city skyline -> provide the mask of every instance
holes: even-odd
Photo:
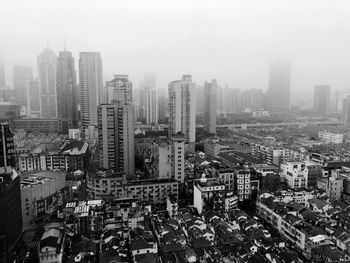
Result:
[[[134,7],[133,2],[128,3],[116,2],[115,4],[106,2],[97,5],[96,15],[102,19],[99,25],[89,21],[88,14],[94,10],[94,4],[83,2],[84,10],[81,15],[79,22],[74,20],[74,14],[66,9],[65,1],[48,4],[43,1],[36,1],[46,12],[40,13],[28,3],[24,3],[17,9],[10,5],[8,1],[2,1],[0,10],[5,10],[0,22],[6,23],[14,12],[22,17],[27,23],[13,21],[11,30],[5,26],[0,32],[6,41],[0,47],[6,63],[7,84],[12,84],[12,65],[17,64],[35,67],[35,60],[31,54],[38,54],[47,43],[56,53],[60,50],[70,50],[77,61],[79,51],[99,51],[104,62],[104,76],[110,76],[118,72],[129,75],[135,84],[140,82],[144,71],[154,71],[157,75],[158,88],[166,88],[169,81],[182,73],[191,74],[197,83],[202,83],[207,79],[216,78],[223,87],[226,83],[230,88],[248,89],[253,87],[266,90],[268,85],[268,66],[270,61],[276,57],[288,57],[292,61],[291,98],[293,103],[305,98],[312,103],[313,87],[318,83],[324,83],[332,86],[334,91],[349,88],[350,83],[345,70],[350,67],[348,31],[347,22],[349,5],[346,1],[337,1],[338,5],[331,5],[329,1],[286,2],[269,0],[262,3],[250,0],[245,3],[220,1],[207,1],[204,6],[194,2],[186,4],[182,1],[170,4],[154,1]],[[112,28],[128,37],[115,42],[115,37],[110,34]],[[118,18],[110,14],[111,6],[117,6],[120,11]],[[60,15],[65,15],[65,20],[61,21],[56,14],[56,10],[60,10]],[[212,33],[215,42],[207,38],[207,31]],[[34,32],[29,29],[36,25],[40,30]],[[78,1],[71,5],[79,7],[83,4]],[[307,91],[304,96],[299,95],[301,90]],[[129,25],[132,30],[127,30],[123,25]],[[216,11],[216,15],[210,14],[212,9]],[[88,30],[80,28],[83,23]],[[97,37],[91,38],[91,31]],[[29,41],[30,45],[21,46]],[[313,14],[313,20],[308,18]],[[52,28],[57,29],[53,34]]]

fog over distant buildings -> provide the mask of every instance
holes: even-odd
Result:
[[[293,103],[304,99],[312,106],[313,90],[315,85],[332,85],[332,92],[350,88],[350,82],[348,76],[350,65],[350,3],[346,1],[323,1],[317,0],[303,1],[259,0],[245,1],[167,1],[153,0],[145,2],[133,1],[46,1],[42,0],[28,1],[1,0],[0,5],[0,34],[1,38],[0,51],[5,62],[7,81],[8,85],[13,86],[12,65],[32,65],[36,76],[36,55],[40,53],[47,44],[57,53],[65,47],[73,53],[73,57],[78,58],[79,51],[100,51],[102,57],[104,82],[117,72],[128,74],[135,84],[142,80],[144,71],[154,71],[157,76],[157,87],[166,89],[169,82],[185,72],[191,74],[197,83],[204,83],[206,79],[216,78],[220,86],[227,84],[230,88],[249,89],[253,87],[264,90],[268,89],[268,72],[270,60],[277,57],[288,57],[291,62],[291,98]]]

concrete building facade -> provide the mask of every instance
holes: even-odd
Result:
[[[97,125],[97,106],[102,102],[103,94],[102,67],[102,62],[101,57],[99,52],[80,52],[79,67],[79,80],[80,98],[80,102],[81,122],[82,126],[86,128],[90,125]]]
[[[98,122],[97,122],[99,131],[98,135],[99,151],[100,156],[99,159],[99,166],[107,169],[113,169],[117,172],[123,172],[132,177],[135,173],[135,150],[134,127],[134,109],[133,105],[126,105],[120,102],[115,102],[115,104],[103,104],[98,107]]]
[[[185,142],[188,146],[190,151],[194,151],[195,139],[195,112],[196,108],[195,103],[195,83],[193,83],[191,75],[183,75],[182,79],[174,81],[169,83],[168,89],[169,95],[169,124],[168,133],[169,139],[173,139],[176,134],[180,133],[185,136]]]

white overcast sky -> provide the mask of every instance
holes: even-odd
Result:
[[[296,102],[303,98],[310,99],[315,84],[331,84],[333,90],[350,89],[350,1],[331,0],[327,1],[317,0],[214,0],[210,1],[202,0],[138,0],[109,1],[73,0],[0,0],[0,50],[6,65],[8,85],[12,85],[12,66],[16,64],[31,65],[36,69],[36,56],[48,45],[57,53],[63,49],[65,38],[67,43],[67,49],[73,52],[77,63],[79,51],[100,51],[103,62],[103,78],[108,81],[115,74],[129,74],[136,88],[144,72],[152,71],[156,73],[158,88],[166,88],[168,82],[180,78],[182,74],[192,74],[194,81],[198,84],[215,77],[220,85],[244,89],[253,87],[267,89],[269,61],[276,57],[289,57],[292,62],[292,97]]]

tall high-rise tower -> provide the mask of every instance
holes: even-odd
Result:
[[[325,114],[329,113],[330,105],[330,93],[331,87],[327,85],[319,85],[314,87],[314,93],[313,108],[314,112],[323,115],[327,115]]]
[[[98,106],[98,125],[99,133],[98,131],[99,151],[99,157],[100,167],[113,169],[117,172],[124,172],[129,176],[133,176],[135,172],[135,156],[134,125],[134,105],[126,105],[121,101],[113,101],[113,104],[102,104]]]
[[[75,68],[74,59],[71,52],[67,51],[60,51],[57,61],[57,95],[58,113],[58,117],[60,125],[61,132],[68,133],[68,129],[74,127],[78,125],[77,101],[76,80],[76,73]]]
[[[156,79],[154,74],[152,73],[148,73],[144,75],[144,80],[140,83],[139,98],[137,106],[138,111],[138,116],[140,120],[148,124],[154,123],[158,123],[158,107],[157,100],[156,83]]]
[[[170,139],[174,138],[176,134],[181,133],[185,136],[185,143],[188,144],[190,151],[194,151],[195,141],[195,120],[196,116],[195,113],[196,109],[195,88],[195,83],[193,83],[191,75],[183,75],[181,80],[177,80],[169,83],[168,87],[169,97],[169,122],[168,135]]]
[[[101,58],[99,52],[80,52],[79,67],[79,76],[80,98],[81,123],[83,127],[93,124],[97,124],[97,106],[103,101],[104,95],[103,91],[102,70],[102,63]]]
[[[13,68],[14,84],[15,95],[16,103],[22,106],[23,107],[25,107],[27,115],[30,115],[29,108],[30,110],[30,97],[29,82],[33,80],[33,74],[32,67],[26,66],[14,66]]]
[[[203,118],[204,122],[204,130],[207,132],[214,134],[216,133],[216,111],[217,93],[216,95],[217,89],[217,83],[215,79],[214,79],[209,83],[210,82],[205,82],[204,87],[204,114]]]
[[[268,100],[269,100],[268,104],[269,110],[275,113],[285,113],[289,111],[290,98],[291,68],[290,61],[287,59],[279,59],[271,62],[270,66],[269,79]]]
[[[168,100],[167,96],[163,95],[160,95],[158,98],[158,122],[161,123],[165,123],[167,122],[168,112]]]
[[[108,104],[101,104],[98,108],[99,147],[100,161],[100,166],[106,168],[111,168],[118,172],[124,172],[129,176],[133,176],[135,171],[135,149],[134,133],[135,111],[134,106],[132,103],[132,82],[128,80],[128,75],[115,75],[113,80],[107,82],[108,97]]]
[[[149,87],[144,87],[140,92],[140,107],[144,116],[143,117],[146,123],[149,124],[154,123],[158,123],[158,114],[157,95],[156,90]]]
[[[51,49],[47,48],[37,57],[38,69],[38,77],[40,97],[40,116],[47,118],[57,118],[57,103],[56,80],[56,65],[57,59],[55,53]]]
[[[33,117],[40,117],[40,93],[38,80],[31,80],[28,85],[29,91],[29,95],[28,99],[29,103],[28,107],[28,114]]]
[[[341,120],[342,124],[349,127],[350,125],[350,95],[347,96],[347,97],[343,99],[342,107]]]

